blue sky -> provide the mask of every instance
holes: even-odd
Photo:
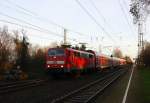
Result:
[[[58,26],[49,22],[53,22],[73,31],[79,32],[82,34],[78,34],[68,30],[67,37],[72,39],[76,39],[78,42],[71,41],[68,39],[69,43],[76,44],[79,42],[84,42],[88,43],[88,47],[91,47],[92,49],[99,50],[100,45],[104,54],[111,54],[112,49],[116,47],[122,50],[124,55],[129,55],[135,58],[137,49],[137,29],[136,25],[134,25],[132,21],[132,17],[129,12],[129,8],[130,0],[96,0],[92,0],[93,2],[101,13],[101,16],[99,14],[89,0],[79,0],[80,2],[97,21],[111,36],[115,41],[114,43],[107,35],[85,12],[77,3],[76,0],[0,0],[0,20],[5,20],[17,23],[22,25],[31,26],[19,21],[11,19],[3,15],[11,16],[19,19],[48,30],[55,33],[44,33],[34,30],[28,29],[24,27],[12,25],[7,23],[0,22],[0,26],[7,25],[10,30],[17,29],[17,30],[26,29],[29,39],[32,43],[37,44],[44,46],[48,45],[52,42],[56,41],[60,43],[63,39],[61,36],[63,36],[63,29]],[[122,8],[123,8],[126,14],[128,21],[128,23],[126,19]],[[150,31],[146,30],[146,36],[148,39],[148,34]],[[119,1],[123,7],[121,8],[119,4]],[[20,8],[26,8],[26,11]],[[60,36],[56,36],[57,34],[62,35]],[[150,21],[149,17],[147,21]],[[149,23],[146,24],[149,25]]]

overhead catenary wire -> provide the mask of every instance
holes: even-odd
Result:
[[[131,25],[130,24],[128,18],[124,9],[120,1],[121,0],[118,0],[118,2],[122,12],[127,23],[132,34],[133,33],[134,35],[134,32]]]
[[[12,19],[26,24],[37,28],[39,29],[32,28],[34,30],[46,33],[47,34],[53,34],[54,36],[65,37],[63,35],[56,33],[46,29],[32,24],[21,19],[16,18],[8,15],[1,12],[0,11],[0,15],[7,17]],[[78,40],[74,39],[69,38],[70,40],[74,41],[78,42],[76,41]],[[25,26],[26,28],[28,27],[26,26]],[[29,28],[30,30],[31,28],[31,27]],[[20,25],[19,24],[19,26],[20,26]]]
[[[0,11],[0,15],[4,16],[17,21],[21,22],[26,24],[37,28],[43,31],[45,31],[49,33],[50,33],[61,36],[60,34],[55,33],[43,28],[32,24],[25,21],[24,20],[13,17],[1,12]]]
[[[36,29],[32,27],[19,24],[5,20],[0,19],[0,22],[6,23],[18,26],[24,28],[30,29],[44,33],[49,34],[49,33],[42,31],[38,29]],[[44,39],[49,40],[51,40],[46,37],[41,36],[37,35],[39,36],[33,36],[37,38],[43,39],[46,40]],[[59,37],[60,37],[60,36],[59,35]]]
[[[89,13],[87,9],[81,4],[79,0],[75,0],[79,6],[83,9],[86,14],[93,20],[104,33],[115,43],[116,42],[111,36],[100,23],[95,19],[93,15]]]
[[[42,33],[43,33],[56,36],[63,38],[63,35],[58,35],[58,33],[50,32],[45,31],[35,28],[28,26],[16,23],[9,21],[0,19],[0,22],[6,23],[18,26],[20,27],[29,29],[41,32]],[[78,41],[75,39],[70,39],[70,38],[68,39],[76,42]]]
[[[57,33],[51,32],[52,33],[45,31],[35,28],[29,26],[23,25],[16,23],[5,20],[0,19],[0,22],[6,23],[14,25],[25,28],[30,29],[44,33],[49,34],[49,33],[56,36],[61,37],[63,37],[63,34],[62,36],[60,35],[54,35]]]
[[[19,24],[5,20],[0,19],[0,22],[9,24],[21,27],[26,27],[24,28],[30,29],[44,33],[44,32],[37,29],[35,29],[31,27]],[[50,40],[48,36],[47,37],[38,35],[39,36],[35,35],[30,35],[28,36],[33,37],[45,40]],[[10,29],[12,30],[8,29],[13,32],[14,30],[15,29]],[[29,32],[28,34],[30,34]]]
[[[124,0],[122,0],[125,5],[126,10],[129,11],[127,5],[126,1]],[[132,18],[130,14],[129,16],[132,21]],[[134,29],[135,29],[135,28],[134,27]],[[134,31],[134,33],[135,33],[135,32]]]
[[[19,5],[14,2],[7,2],[7,1],[11,1],[11,0],[6,0],[6,2],[10,4],[15,6],[15,8],[18,8],[20,10],[24,12],[26,12],[24,13],[25,15],[27,15],[28,16],[34,17],[34,19],[40,20],[39,21],[43,21],[46,22],[46,23],[51,24],[60,27],[60,28],[65,29],[69,32],[76,33],[76,34],[79,34],[80,36],[87,36],[87,34],[83,34],[84,33],[78,32],[78,31],[75,31],[71,29],[66,28],[63,26],[43,17],[41,17],[36,12],[34,12],[28,9],[26,10],[26,8],[22,7],[21,5]],[[30,11],[28,15],[28,11]],[[18,5],[17,7],[16,5]],[[27,14],[25,14],[25,13],[27,13]],[[18,6],[20,6],[18,7]],[[32,14],[32,15],[31,15]],[[75,41],[75,40],[74,41]]]
[[[28,16],[32,16],[32,15],[25,12],[16,8],[10,7],[12,6],[5,5],[1,3],[0,6],[1,4],[1,8],[3,6],[5,8],[13,10],[11,9],[13,9],[17,12],[21,14],[28,15]]]
[[[93,4],[93,6],[97,12],[104,22],[109,29],[111,29],[111,31],[114,31],[111,25],[108,23],[106,17],[105,19],[105,15],[104,17],[100,10],[99,8],[98,10],[98,8],[94,2],[93,0],[89,0],[91,4],[92,6]],[[113,33],[112,32],[112,34],[113,34]]]
[[[36,15],[37,17],[37,14],[33,12],[29,11],[31,10],[26,9],[23,7],[15,3],[10,0],[5,0],[5,1],[14,5],[15,5],[15,7],[19,8],[31,15]]]
[[[43,17],[41,17],[36,13],[30,10],[25,8],[20,5],[16,4],[17,3],[10,1],[12,0],[6,0],[6,2],[13,5],[19,9],[20,9],[25,12],[27,12],[23,14],[33,17],[38,20],[39,20],[48,24],[50,24],[54,25],[63,29],[67,29],[66,30],[80,35],[81,36],[86,36],[86,34],[73,30],[69,28],[67,28],[50,20]],[[27,15],[27,13],[28,13],[28,14]]]
[[[108,27],[112,29],[110,25],[107,21],[105,17],[100,10],[99,8],[98,10],[98,8],[93,1],[94,0],[89,0],[89,1],[91,4],[95,9],[101,18]]]

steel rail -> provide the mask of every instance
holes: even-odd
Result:
[[[125,71],[121,69],[105,76],[102,78],[95,81],[80,88],[70,93],[60,97],[60,98],[55,99],[50,103],[88,103],[95,97],[100,93],[107,87],[121,76]]]
[[[15,81],[10,81],[2,83],[0,83],[0,87],[10,85],[22,83],[28,82],[32,81],[31,82],[35,80],[30,79],[32,80],[27,80]],[[42,80],[40,79],[34,79],[37,80]]]
[[[1,84],[0,87],[0,94],[5,93],[16,91],[22,89],[29,87],[31,87],[35,86],[40,85],[47,80],[39,79],[38,79],[36,80],[29,80],[21,81],[10,83]]]

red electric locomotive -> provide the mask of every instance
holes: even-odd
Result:
[[[52,73],[70,73],[85,72],[93,69],[94,67],[95,69],[95,59],[94,54],[84,51],[77,50],[69,48],[51,48],[47,51],[49,52],[46,54],[47,61],[46,62],[46,67],[47,71],[51,72]]]

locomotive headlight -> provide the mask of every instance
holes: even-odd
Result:
[[[47,67],[49,68],[51,66],[48,65]]]
[[[65,66],[61,65],[61,69],[62,68]]]

